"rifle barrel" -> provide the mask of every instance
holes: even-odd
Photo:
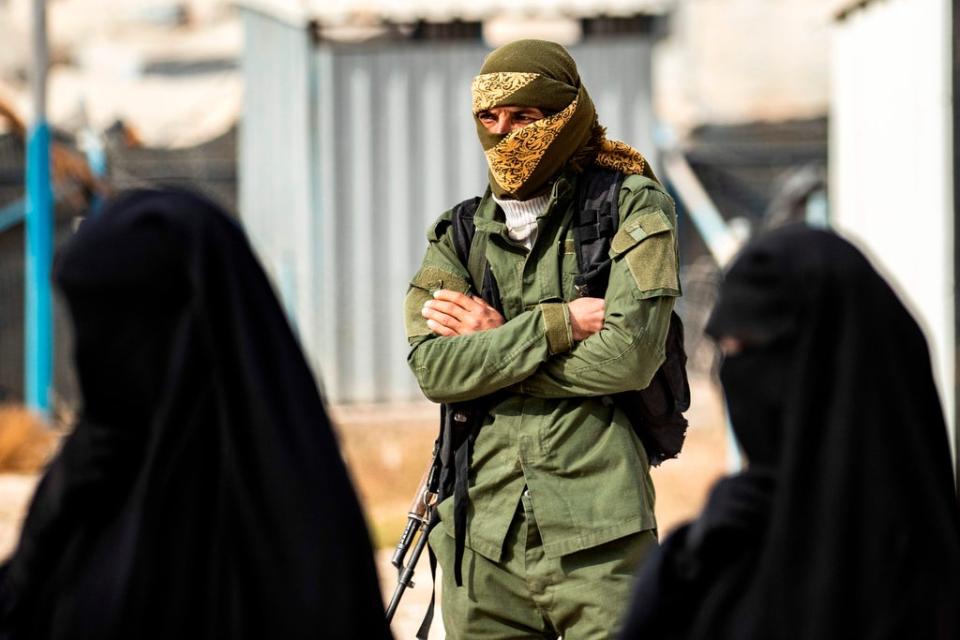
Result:
[[[400,573],[398,582],[386,611],[386,617],[389,624],[391,622],[403,594],[407,587],[412,587],[416,564],[417,564],[428,541],[428,528],[424,527],[419,530],[420,534],[409,561],[403,568]]]
[[[404,558],[409,548],[419,529],[422,522],[418,516],[410,514],[405,528],[396,547],[392,557],[391,562],[397,569],[402,569]]]

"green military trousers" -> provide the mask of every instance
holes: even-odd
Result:
[[[548,558],[544,553],[530,498],[525,491],[504,543],[504,552],[500,563],[495,563],[466,548],[462,564],[463,586],[457,587],[453,577],[454,541],[440,525],[431,532],[430,543],[442,569],[441,594],[442,616],[447,640],[517,640],[522,639],[605,640],[614,637],[628,604],[636,567],[656,542],[655,531],[643,531],[591,548],[557,558]]]

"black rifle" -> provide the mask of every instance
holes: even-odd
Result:
[[[434,449],[432,460],[421,481],[409,510],[407,523],[390,561],[398,569],[398,582],[386,611],[386,616],[388,623],[392,620],[405,589],[414,586],[413,580],[415,568],[427,543],[439,491],[440,459],[439,461],[439,442]],[[404,561],[412,545],[414,551],[405,565]]]

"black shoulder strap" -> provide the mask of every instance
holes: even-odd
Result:
[[[454,245],[461,263],[466,267],[471,247],[475,234],[475,227],[474,216],[481,200],[478,196],[458,203],[452,210],[452,224]]]
[[[573,229],[574,241],[579,274],[575,279],[575,285],[580,295],[602,297],[606,290],[611,262],[608,256],[611,241],[619,226],[619,195],[625,176],[619,171],[593,166],[586,170],[581,178]],[[461,263],[468,269],[476,289],[486,301],[500,310],[499,293],[488,264],[484,258],[486,234],[476,234],[474,217],[481,199],[477,196],[457,204],[453,209],[452,225],[454,245]]]
[[[665,346],[666,358],[646,389],[615,394],[614,399],[625,410],[644,445],[651,464],[655,466],[664,460],[677,456],[684,442],[687,421],[683,414],[690,406],[690,393],[686,370],[686,356],[683,343],[683,325],[678,315],[672,311]],[[574,282],[580,296],[603,297],[606,293],[612,261],[609,257],[610,244],[619,227],[619,195],[625,176],[617,171],[592,166],[584,173],[578,195],[578,211],[573,230],[579,273]]]
[[[608,283],[611,261],[608,255],[611,241],[619,225],[619,195],[625,176],[619,171],[593,166],[585,171],[581,178],[577,196],[577,204],[573,226],[574,241],[579,271],[574,283],[579,296],[603,297]],[[474,217],[481,198],[474,197],[454,206],[452,223],[454,244],[461,262],[468,270],[474,283],[474,287],[487,302],[502,312],[498,287],[485,257],[485,234],[476,234]]]
[[[608,283],[611,263],[608,253],[611,241],[619,226],[619,194],[625,176],[618,171],[593,166],[587,169],[582,176],[578,196],[578,204],[573,227],[574,242],[579,274],[575,277],[574,285],[579,296],[603,297]]]
[[[461,263],[468,270],[475,290],[479,292],[480,296],[501,313],[503,313],[498,287],[489,264],[485,259],[486,233],[476,234],[475,214],[481,200],[478,196],[457,204],[453,209],[452,225],[454,245]]]
[[[462,559],[464,554],[468,499],[469,468],[472,444],[483,421],[489,399],[481,398],[470,401],[441,405],[441,446],[440,501],[452,494],[454,502],[454,519],[455,547],[454,576],[457,587],[462,585]],[[476,234],[475,215],[481,198],[471,198],[454,206],[452,219],[453,243],[459,259],[470,275],[473,286],[487,302],[503,313],[498,288],[485,254],[487,233]],[[433,610],[431,606],[420,630],[425,634],[429,628]]]

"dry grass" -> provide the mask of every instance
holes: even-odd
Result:
[[[342,450],[366,513],[376,547],[388,547],[396,543],[406,523],[408,509],[421,479],[430,461],[439,418],[439,408],[427,402],[410,405],[393,405],[388,408],[376,407],[335,408],[332,414],[337,426]]]
[[[55,432],[33,413],[18,405],[0,405],[0,473],[36,473],[46,464],[55,449],[58,439]]]
[[[55,451],[59,438],[58,434],[34,414],[20,405],[0,405],[0,558],[5,558],[14,548],[25,513],[41,470]]]

